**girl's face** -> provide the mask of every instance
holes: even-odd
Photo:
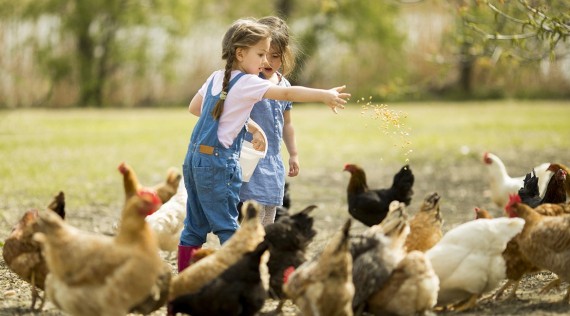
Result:
[[[264,77],[264,78],[269,79],[281,68],[282,64],[282,56],[277,49],[272,46],[271,47],[266,57],[267,61],[264,65],[262,71],[261,71]]]
[[[258,75],[259,73],[267,62],[266,57],[269,50],[270,44],[270,37],[259,41],[258,43],[251,47],[237,48],[236,53],[236,57],[238,61],[237,65],[237,69],[245,73],[250,74]]]

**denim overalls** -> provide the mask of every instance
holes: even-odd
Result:
[[[253,200],[267,206],[281,206],[283,199],[286,173],[284,164],[281,155],[281,145],[283,137],[284,111],[292,109],[292,102],[267,99],[263,99],[255,104],[250,114],[250,118],[261,126],[267,137],[267,152],[266,157],[260,160],[249,182],[244,182],[240,189],[240,201]],[[289,87],[290,83],[283,76],[277,84],[278,86]],[[251,141],[252,135],[247,132],[245,140]]]
[[[239,163],[239,155],[246,130],[245,125],[229,148],[225,148],[219,141],[217,134],[219,121],[214,119],[211,114],[220,95],[211,96],[213,79],[209,83],[203,102],[202,112],[194,128],[183,165],[183,174],[188,196],[187,200],[185,225],[180,238],[180,244],[187,246],[200,246],[205,243],[207,234],[211,231],[218,236],[222,244],[232,236],[239,226],[237,204],[239,200],[239,191],[242,181]],[[240,73],[230,81],[228,91],[229,91],[244,73]]]

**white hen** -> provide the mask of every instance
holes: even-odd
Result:
[[[509,199],[509,194],[514,194],[518,192],[518,190],[524,186],[524,175],[519,177],[510,177],[504,164],[500,158],[494,154],[487,152],[485,152],[483,156],[483,161],[488,168],[489,180],[492,201],[499,207],[502,208],[506,205]],[[540,195],[543,196],[548,182],[553,173],[547,170],[550,164],[551,163],[543,163],[533,168],[539,180],[539,185]]]
[[[493,219],[478,219],[464,223],[447,232],[442,238],[432,249],[428,250],[426,254],[431,261],[433,268],[440,281],[440,290],[438,294],[438,306],[444,306],[455,303],[455,309],[459,311],[473,307],[481,294],[492,290],[498,286],[500,282],[506,278],[506,265],[502,254],[508,242],[523,229],[524,221],[517,218],[497,218]]]
[[[175,250],[176,252],[178,246],[181,232],[183,228],[186,214],[187,194],[183,179],[181,179],[176,194],[159,208],[156,212],[146,217],[146,221],[157,237],[159,244],[159,248],[163,251],[169,252],[169,258]]]

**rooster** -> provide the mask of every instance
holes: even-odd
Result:
[[[483,156],[483,161],[488,168],[489,184],[492,201],[498,206],[502,208],[506,205],[509,199],[509,194],[517,193],[520,188],[524,186],[524,176],[516,177],[511,177],[508,173],[503,161],[496,155],[486,151]],[[537,166],[534,169],[540,181],[539,185],[541,196],[544,191],[549,178],[550,178],[550,172],[546,170],[549,167],[550,163],[544,163]]]
[[[45,299],[38,294],[37,289],[45,290],[45,279],[49,271],[43,255],[42,256],[40,244],[33,240],[33,236],[38,230],[38,209],[33,209],[26,212],[14,227],[4,243],[2,250],[3,258],[8,268],[18,275],[22,279],[31,284],[32,301],[31,308],[35,310],[36,300],[39,298],[41,302],[39,309],[41,310]],[[48,206],[49,209],[59,215],[63,220],[65,217],[65,196],[63,192],[59,192]]]
[[[176,194],[182,177],[181,173],[175,168],[169,168],[167,172],[167,176],[164,182],[155,185],[151,187],[145,187],[140,183],[134,170],[131,166],[124,162],[119,165],[118,169],[123,175],[123,183],[126,199],[134,195],[143,188],[156,191],[156,192],[162,203],[166,203],[170,198]]]
[[[120,227],[117,236],[111,237],[83,231],[65,223],[56,213],[48,210],[39,213],[39,232],[34,235],[34,239],[40,243],[50,272],[45,283],[47,297],[60,309],[72,315],[126,315],[131,308],[145,299],[151,292],[162,266],[162,261],[158,253],[157,242],[144,219],[150,213],[154,212],[160,204],[160,200],[154,192],[140,191],[127,201],[123,209]]]
[[[212,280],[204,286],[197,292],[190,294],[185,294],[177,297],[168,303],[168,314],[173,316],[179,313],[183,313],[196,316],[202,315],[206,316],[215,315],[235,315],[252,316],[261,310],[264,304],[267,294],[262,284],[260,268],[263,263],[262,256],[268,251],[268,244],[262,241],[254,250],[243,255],[237,262],[230,266],[217,277]]]
[[[352,257],[350,253],[350,240],[349,232],[352,220],[348,219],[340,231],[335,234],[318,256],[304,263],[296,269],[291,268],[286,270],[283,291],[299,308],[302,315],[309,316],[325,315],[336,316],[353,316],[351,304],[354,293],[354,286],[352,280]]]
[[[213,253],[196,262],[185,269],[177,275],[173,277],[170,288],[170,301],[181,295],[195,293],[212,280],[217,277],[226,269],[242,258],[245,253],[253,251],[257,246],[265,238],[265,231],[258,218],[259,210],[260,205],[253,201],[246,201],[241,210],[245,212],[244,219],[239,228],[228,241],[223,244],[223,246]]]
[[[368,187],[366,175],[363,169],[357,165],[347,163],[343,169],[351,174],[347,189],[348,212],[356,219],[368,226],[372,226],[381,222],[386,216],[388,212],[390,203],[395,200],[402,202],[406,205],[410,204],[413,193],[412,187],[414,183],[414,176],[408,164],[404,166],[394,175],[391,187],[387,188],[373,190]]]
[[[440,281],[440,289],[438,295],[438,306],[445,306],[451,304],[456,311],[467,310],[475,305],[480,295],[494,289],[505,277],[505,261],[502,254],[510,240],[521,231],[524,225],[524,220],[507,218],[497,218],[495,219],[478,219],[464,223],[448,231],[438,243],[426,253],[432,264],[434,270]]]
[[[296,268],[306,261],[306,251],[308,246],[316,234],[316,232],[313,228],[314,219],[309,214],[318,206],[312,205],[307,207],[303,210],[293,215],[284,215],[276,222],[265,226],[266,233],[265,240],[269,245],[270,254],[268,264],[267,262],[270,276],[270,289],[269,293],[272,298],[280,301],[275,311],[280,312],[285,299],[282,288],[283,286],[283,276],[286,269],[291,267]]]
[[[406,249],[409,253],[414,250],[418,250],[424,252],[433,247],[441,238],[443,234],[442,231],[443,220],[440,211],[440,200],[441,198],[437,192],[433,192],[426,195],[420,207],[419,212],[414,215],[410,221],[410,233],[407,238],[406,243]]]

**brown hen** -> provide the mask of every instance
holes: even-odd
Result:
[[[145,217],[156,210],[160,204],[158,196],[153,192],[141,191],[128,200],[123,210],[118,234],[114,237],[106,236],[84,231],[67,224],[52,211],[39,212],[38,231],[33,238],[40,243],[49,271],[45,284],[46,295],[58,308],[72,315],[88,316],[93,315],[126,315],[130,309],[150,295],[163,265],[159,255],[157,241],[145,221]]]
[[[528,260],[538,268],[548,270],[558,275],[560,281],[570,281],[570,266],[568,263],[570,260],[570,216],[546,216],[541,214],[536,210],[521,202],[519,197],[515,196],[509,203],[507,210],[511,216],[517,216],[525,220],[525,225],[517,240],[521,252]],[[567,292],[563,300],[566,303],[570,303],[570,287],[568,287]],[[563,204],[555,208],[560,211],[569,207]],[[550,211],[554,209],[549,207]]]
[[[259,206],[255,201],[246,201],[242,210],[245,210],[244,220],[239,228],[229,240],[220,248],[213,253],[196,262],[172,278],[169,296],[171,300],[182,295],[195,293],[215,278],[219,276],[222,272],[242,258],[244,254],[253,251],[257,246],[264,239],[265,231],[258,218]]]
[[[290,274],[286,274],[286,278],[283,291],[300,309],[302,315],[307,316],[327,315],[332,316],[352,316],[352,301],[354,293],[354,286],[352,280],[352,257],[350,251],[349,232],[352,220],[348,219],[343,226],[331,239],[320,254],[312,260],[305,262]]]
[[[414,250],[425,252],[434,246],[443,236],[442,228],[443,222],[440,211],[440,197],[438,193],[434,192],[426,195],[419,210],[412,218],[409,222],[410,228],[410,233],[407,238],[405,246],[407,251],[410,252]]]
[[[3,250],[3,258],[9,268],[21,278],[25,281],[31,284],[32,298],[31,308],[35,309],[36,300],[39,298],[41,302],[39,309],[43,308],[44,298],[39,295],[37,289],[45,290],[45,279],[48,273],[48,269],[39,244],[33,240],[33,236],[38,230],[37,222],[38,218],[38,209],[33,209],[24,213],[23,217],[19,221],[14,227],[4,243]],[[63,191],[59,193],[48,206],[48,209],[52,210],[63,219],[65,216],[65,197]]]

